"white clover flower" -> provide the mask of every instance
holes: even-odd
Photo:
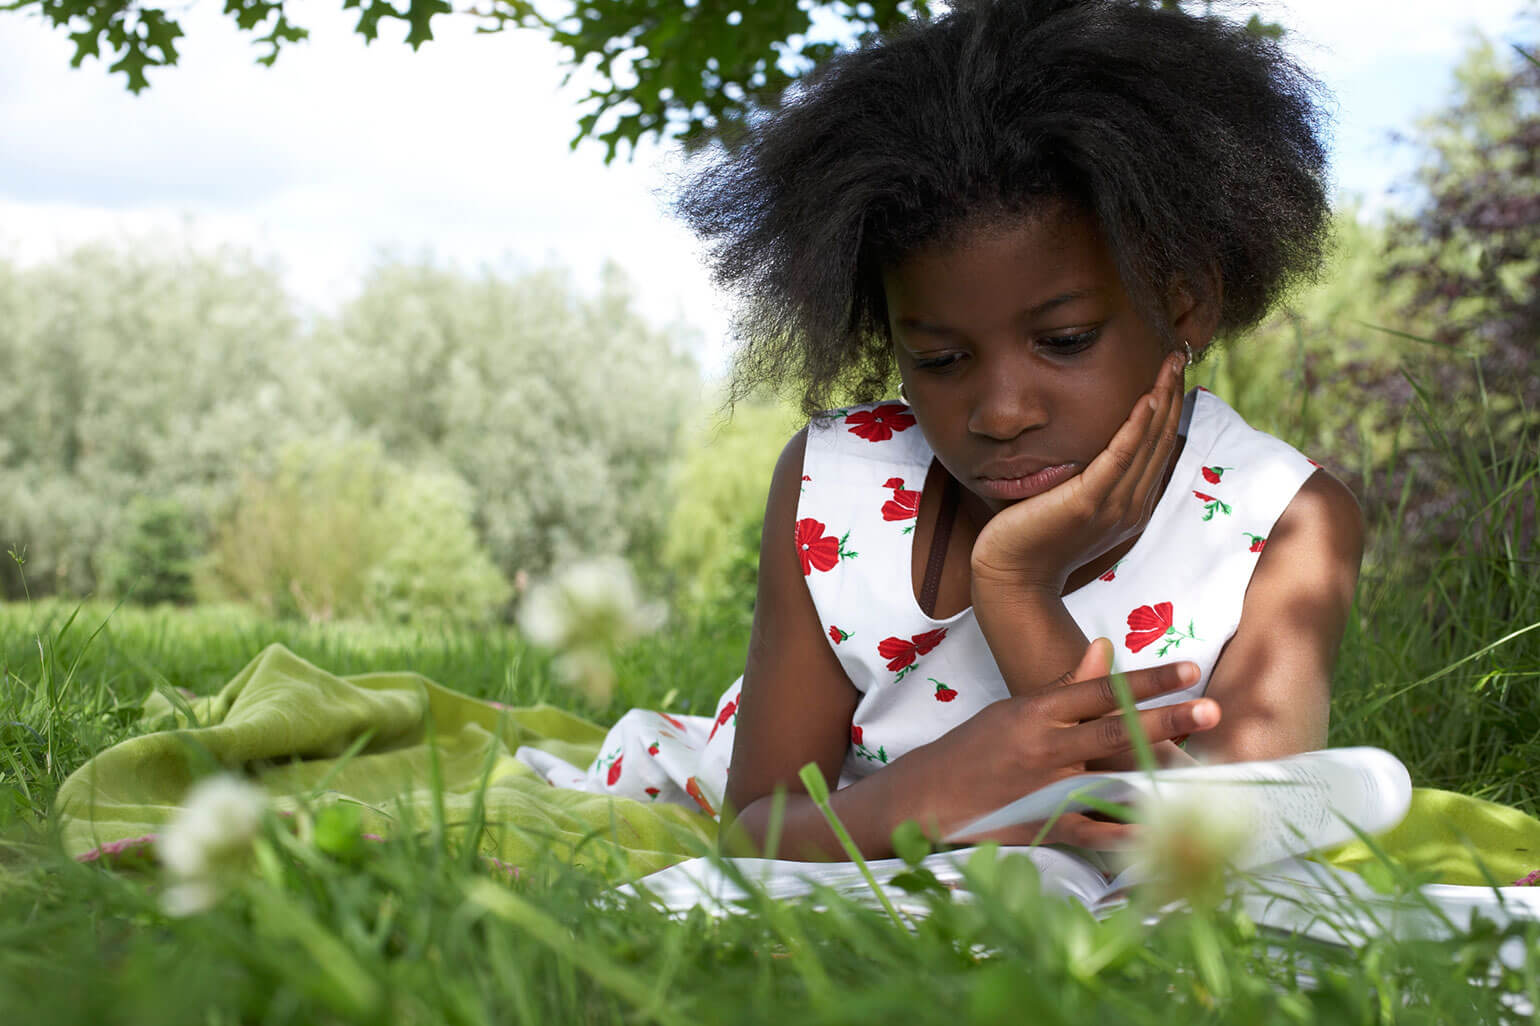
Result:
[[[618,557],[606,557],[574,563],[557,571],[550,579],[533,585],[521,606],[517,623],[527,639],[560,653],[552,668],[559,679],[579,688],[600,704],[608,699],[615,678],[609,655],[614,648],[657,630],[666,619],[663,605],[644,601],[628,562]]]
[[[1173,788],[1141,805],[1140,826],[1132,856],[1134,862],[1142,867],[1161,901],[1184,899],[1200,904],[1216,903],[1223,895],[1226,877],[1233,862],[1245,846],[1247,824],[1253,821],[1246,804],[1257,800],[1256,788],[1243,785],[1196,784]]]
[[[162,907],[172,916],[190,915],[207,909],[218,899],[220,875],[242,862],[259,830],[267,804],[266,794],[256,786],[227,774],[203,779],[190,790],[183,804],[157,839],[157,853],[166,872],[167,884],[162,893]]]

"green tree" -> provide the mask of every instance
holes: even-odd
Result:
[[[476,527],[500,569],[510,578],[542,572],[563,558],[626,553],[645,567],[655,567],[670,506],[668,485],[682,419],[698,395],[698,374],[677,331],[653,329],[636,311],[628,282],[614,266],[604,272],[598,294],[584,298],[563,271],[545,270],[514,277],[472,277],[422,264],[388,264],[378,267],[336,320],[319,325],[314,339],[317,358],[341,410],[355,429],[382,442],[389,457],[408,465],[445,468],[473,488]]]
[[[186,512],[190,529],[201,532],[211,511],[229,496],[240,467],[261,460],[286,438],[315,432],[328,415],[315,376],[306,373],[307,354],[298,321],[275,270],[235,250],[203,254],[150,239],[132,249],[90,245],[53,262],[26,270],[0,265],[0,548],[25,547],[31,591],[85,594],[96,588],[100,554],[131,530],[126,518],[136,497],[149,496],[175,503]],[[20,574],[8,563],[0,572],[0,595],[20,595]]]
[[[561,6],[527,0],[491,0],[468,11],[487,32],[513,27],[537,31],[565,48],[568,72],[587,67],[595,77],[574,143],[586,137],[602,142],[611,161],[622,143],[634,144],[645,138],[682,138],[688,147],[731,138],[759,112],[776,107],[786,88],[828,57],[912,20],[927,18],[939,5],[930,0],[640,0],[572,0]],[[34,11],[69,32],[76,49],[72,63],[78,67],[88,56],[114,60],[110,70],[122,73],[131,91],[148,87],[147,68],[175,65],[182,31],[174,8],[131,0],[8,0],[0,10]],[[386,19],[404,22],[407,43],[415,49],[433,38],[433,18],[453,13],[447,0],[343,0],[342,9],[358,11],[357,32],[372,43]],[[223,11],[267,49],[258,61],[271,66],[283,46],[306,39],[308,31],[291,19],[287,0],[226,0]],[[1261,34],[1277,36],[1282,29],[1253,15],[1247,27]],[[1147,7],[1180,8],[1183,0],[1136,0]],[[1203,12],[1211,12],[1212,0],[1200,0]],[[1200,6],[1199,0],[1185,0],[1189,10]]]

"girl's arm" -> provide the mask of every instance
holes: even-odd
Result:
[[[1175,352],[1166,358],[1150,392],[1140,398],[1108,445],[1080,474],[1046,493],[1014,505],[993,516],[974,544],[971,561],[973,609],[1006,685],[1013,695],[1029,695],[1051,681],[1063,683],[1087,641],[1062,600],[1065,583],[1074,570],[1143,530],[1159,498],[1177,438],[1182,414],[1184,360]]]
[[[1221,653],[1206,693],[1220,702],[1227,713],[1223,727],[1190,741],[1188,750],[1208,761],[1238,761],[1270,758],[1325,747],[1331,678],[1358,577],[1364,539],[1363,514],[1349,489],[1324,471],[1316,471],[1301,488],[1272,529],[1245,594],[1240,625]]]
[[[1086,761],[1127,750],[1129,740],[1105,675],[1111,659],[1107,645],[1091,646],[1071,677],[1082,681],[995,703],[944,736],[913,751],[852,786],[834,791],[849,744],[850,722],[859,697],[827,642],[792,543],[806,436],[800,433],[785,447],[772,480],[761,544],[758,600],[739,707],[722,831],[730,846],[745,841],[757,852],[768,834],[775,790],[787,790],[777,855],[794,858],[844,858],[844,852],[796,777],[801,766],[816,763],[832,790],[831,805],[866,857],[891,854],[891,831],[898,823],[912,818],[936,838],[1013,799],[1083,769]],[[1219,707],[1210,700],[1198,700],[1141,713],[1141,727],[1156,741],[1206,729],[1219,721]],[[1143,698],[1190,686],[1198,670],[1191,663],[1175,663],[1128,675],[1136,696]],[[1090,845],[1125,836],[1123,826],[1064,815],[1051,839]],[[1025,844],[1037,834],[1035,828],[1023,826],[998,838]]]

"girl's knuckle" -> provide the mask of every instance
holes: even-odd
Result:
[[[1108,750],[1118,750],[1126,745],[1126,730],[1120,717],[1106,717],[1097,722],[1096,735],[1098,744]]]

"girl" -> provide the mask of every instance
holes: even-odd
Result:
[[[1331,672],[1359,569],[1362,516],[1346,488],[1282,442],[1252,429],[1213,394],[1184,390],[1184,368],[1216,342],[1256,324],[1288,284],[1318,266],[1329,217],[1313,83],[1274,45],[1231,23],[1117,0],[1007,0],[960,5],[944,17],[835,60],[697,180],[680,209],[709,244],[718,279],[742,299],[738,393],[770,381],[797,380],[810,413],[838,392],[876,397],[897,370],[900,397],[821,413],[786,445],[769,488],[757,603],[746,671],[707,720],[633,711],[615,728],[596,766],[561,782],[723,810],[754,843],[767,836],[775,790],[786,789],[780,854],[840,858],[838,846],[796,776],[811,761],[836,790],[831,803],[865,855],[888,855],[893,826],[912,818],[937,837],[1053,779],[1116,756],[1128,746],[1105,675],[1129,670],[1144,727],[1169,761],[1265,759],[1324,745]],[[1066,815],[1052,838],[1087,845],[1115,845],[1130,828]],[[1037,832],[1028,827],[1002,836],[1023,844]]]

